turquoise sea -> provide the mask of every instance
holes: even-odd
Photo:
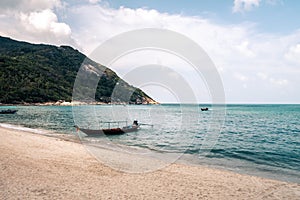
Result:
[[[142,125],[140,131],[107,138],[114,143],[142,148],[161,153],[179,153],[183,154],[179,161],[194,164],[206,165],[238,172],[281,180],[300,183],[300,105],[215,105],[190,105],[165,104],[161,105],[116,105],[62,106],[2,106],[0,109],[19,109],[16,115],[0,115],[0,125],[21,129],[25,127],[64,134],[78,134],[74,128],[75,124],[81,127],[97,129],[107,127],[102,121],[112,121],[127,120],[129,124],[135,119],[144,124],[150,124],[154,126]],[[200,107],[209,107],[209,111],[201,112]]]

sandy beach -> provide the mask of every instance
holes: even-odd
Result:
[[[0,128],[0,169],[0,199],[300,199],[300,184],[282,182],[258,177],[237,174],[232,172],[208,168],[201,166],[191,166],[180,164],[173,164],[160,170],[152,172],[135,174],[116,171],[102,164],[89,154],[82,144],[58,138],[52,137],[16,130]]]

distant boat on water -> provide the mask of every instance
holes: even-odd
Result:
[[[208,111],[209,110],[207,106],[206,108],[201,108],[201,111]]]
[[[6,109],[7,110],[2,110],[1,109],[0,114],[15,114],[18,110]]]
[[[119,135],[130,132],[134,132],[138,130],[140,126],[137,120],[134,120],[133,124],[128,126],[125,126],[121,128],[119,127],[115,128],[99,129],[89,129],[81,128],[77,126],[75,126],[76,128],[84,133],[89,136],[95,136],[104,134],[107,135]],[[120,122],[105,122],[103,123],[108,123],[110,127],[110,125],[112,123],[118,123]]]

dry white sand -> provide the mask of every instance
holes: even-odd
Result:
[[[300,185],[261,178],[198,166],[190,166],[177,164],[173,164],[160,170],[148,173],[135,174],[119,172],[112,169],[99,163],[94,157],[89,154],[82,144],[61,139],[25,132],[1,128],[0,130],[0,199],[273,199],[300,199]]]

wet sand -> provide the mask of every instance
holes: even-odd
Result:
[[[0,128],[0,199],[273,199],[300,199],[300,184],[289,183],[241,174],[199,166],[192,166],[180,164],[173,164],[159,170],[147,173],[128,173],[117,171],[100,163],[96,158],[89,153],[83,145],[77,142],[66,140],[62,138],[52,137],[16,130]]]

